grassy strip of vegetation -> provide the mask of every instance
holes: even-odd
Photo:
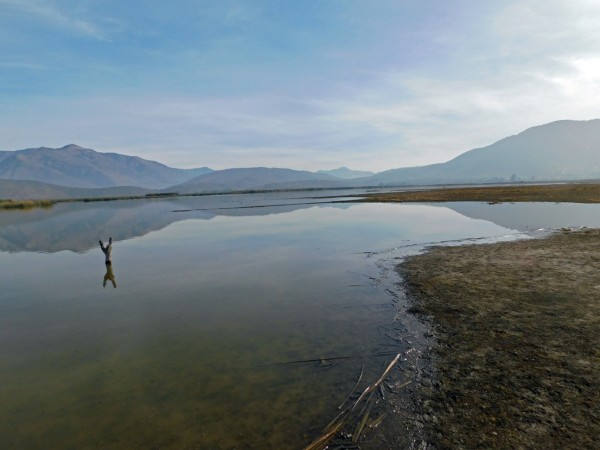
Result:
[[[600,184],[584,183],[572,183],[574,184],[551,185],[492,186],[428,189],[412,191],[385,193],[364,194],[362,202],[435,202],[458,201],[485,201],[493,203],[508,202],[559,202],[600,203]],[[124,200],[141,200],[184,197],[192,197],[239,194],[274,193],[308,191],[306,192],[352,189],[356,188],[301,188],[303,189],[249,190],[210,192],[205,192],[181,194],[175,192],[163,193],[152,193],[136,196],[118,196],[75,198],[70,198],[50,200],[0,200],[0,209],[27,209],[39,207],[47,208],[57,203],[72,202],[102,202]],[[332,199],[341,196],[333,196]]]
[[[307,189],[289,189],[267,190],[249,190],[227,191],[212,191],[180,194],[176,192],[158,193],[150,193],[143,195],[119,196],[94,197],[78,198],[68,198],[49,200],[0,200],[0,209],[19,209],[42,207],[50,207],[57,203],[80,202],[88,203],[89,202],[104,202],[126,200],[143,200],[173,198],[184,197],[197,197],[210,196],[251,194],[264,193],[278,193],[287,192],[314,191],[329,190],[318,188],[309,188]],[[340,188],[343,189],[351,189],[349,188]]]
[[[51,200],[0,200],[0,210],[21,210],[37,208],[51,208],[57,201]]]
[[[573,183],[571,184],[503,186],[456,187],[402,192],[366,194],[364,201],[369,202],[439,202],[462,201],[482,201],[494,203],[509,202],[565,202],[588,203],[600,203],[600,184],[584,183]]]
[[[424,315],[432,322],[437,341],[432,353],[433,381],[421,386],[422,414],[428,441],[438,449],[471,448],[502,449],[525,448],[596,448],[600,434],[600,287],[598,280],[600,269],[600,229],[560,233],[544,239],[485,245],[435,248],[426,254],[410,258],[400,267],[414,300],[413,311]]]

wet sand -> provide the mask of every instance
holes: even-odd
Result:
[[[412,311],[431,323],[436,342],[428,357],[433,370],[417,389],[417,425],[423,429],[424,439],[433,449],[504,449],[597,448],[600,434],[600,229],[585,229],[571,232],[564,230],[547,238],[494,244],[434,248],[426,254],[408,258],[398,269],[406,281],[413,303]]]

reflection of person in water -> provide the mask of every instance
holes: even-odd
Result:
[[[112,263],[108,262],[106,264],[106,273],[103,280],[103,287],[105,287],[107,283],[107,281],[111,281],[115,289],[117,286],[114,274],[113,272]]]
[[[110,264],[111,262],[112,242],[112,237],[110,237],[107,246],[104,246],[103,242],[100,239],[99,243],[102,250],[105,256],[105,260],[106,264]]]
[[[101,240],[99,242],[101,248],[105,256],[106,273],[104,277],[103,283],[103,287],[107,286],[106,285],[107,281],[111,281],[115,289],[117,286],[115,278],[113,271],[111,258],[112,246],[112,237],[110,237],[107,245],[105,246]]]

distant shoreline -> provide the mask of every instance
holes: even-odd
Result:
[[[529,185],[491,186],[453,187],[378,194],[366,194],[365,201],[372,202],[441,202],[474,201],[494,203],[515,202],[563,202],[586,203],[600,203],[600,183],[569,183],[565,184]]]
[[[384,189],[395,190],[395,192],[361,194],[358,199],[349,202],[431,202],[476,201],[493,203],[512,202],[563,202],[586,203],[600,203],[600,182],[570,182],[562,184],[477,185],[470,186],[426,187],[412,186],[348,188],[334,188],[330,189],[314,188],[271,190],[247,190],[224,192],[210,192],[183,194],[175,193],[151,193],[140,196],[120,196],[77,198],[26,200],[0,200],[0,210],[43,208],[48,208],[58,203],[75,202],[99,202],[129,200],[144,200],[189,197],[224,195],[232,195],[292,192],[321,192],[329,190],[376,189]],[[332,202],[336,202],[334,198],[341,198],[346,196],[331,196]]]

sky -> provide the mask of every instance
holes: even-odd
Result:
[[[533,126],[565,119],[586,120],[600,117],[600,2],[596,0],[177,0],[0,0],[0,150],[14,150],[41,146],[58,147],[73,143],[100,151],[133,155],[181,168],[282,167],[306,170],[329,169],[341,166],[373,171],[443,162],[473,148],[484,146]]]

